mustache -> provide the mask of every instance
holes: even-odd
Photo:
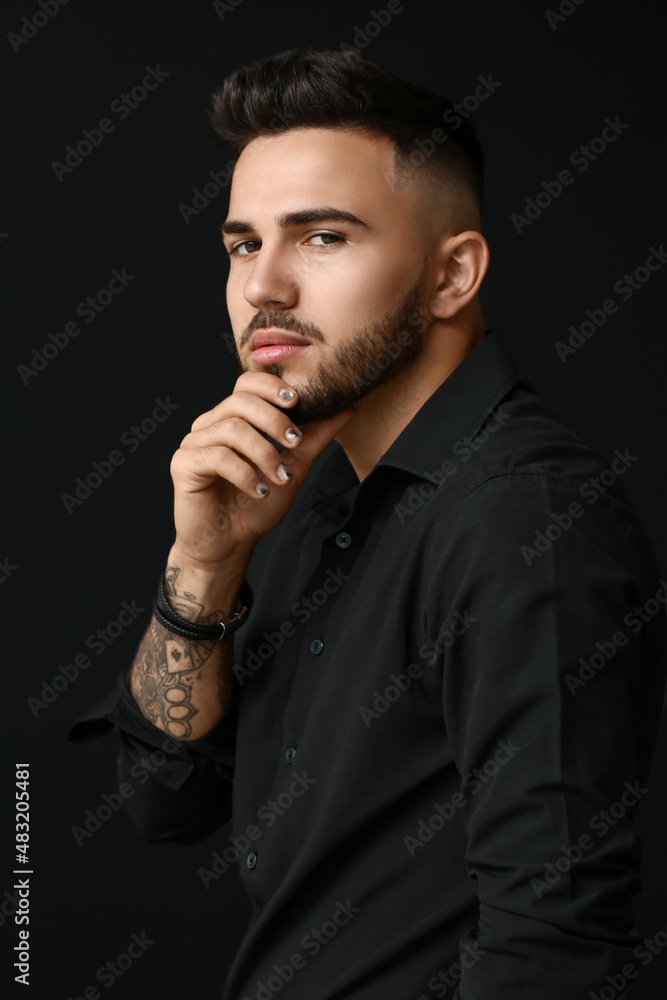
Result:
[[[314,324],[293,315],[278,311],[267,313],[258,313],[248,325],[244,331],[241,340],[242,345],[246,344],[248,340],[256,330],[272,327],[278,327],[290,333],[294,333],[320,343],[325,339],[320,329]]]

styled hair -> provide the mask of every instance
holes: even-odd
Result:
[[[395,148],[395,168],[399,175],[421,175],[442,184],[462,185],[470,192],[481,217],[483,202],[483,153],[476,131],[469,121],[457,114],[451,101],[425,88],[408,82],[379,66],[356,51],[324,51],[291,49],[234,70],[213,95],[210,120],[219,142],[235,159],[254,138],[282,133],[301,128],[351,128],[382,135],[390,139]]]

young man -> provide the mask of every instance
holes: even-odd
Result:
[[[634,458],[620,450],[608,464],[543,407],[516,370],[500,333],[487,332],[477,296],[490,256],[481,229],[482,154],[470,126],[447,130],[449,102],[392,76],[355,53],[290,51],[233,73],[213,100],[213,126],[237,157],[223,237],[230,259],[227,299],[241,373],[230,396],[197,418],[172,459],[176,536],[151,624],[118,691],[74,727],[73,738],[117,727],[122,741],[121,780],[154,748],[169,750],[169,760],[126,802],[137,828],[148,841],[193,843],[233,819],[233,837],[219,840],[224,865],[235,861],[252,903],[252,919],[225,986],[224,1000],[287,994],[299,1000],[404,1000],[447,996],[465,1000],[575,1000],[591,996],[632,961],[639,939],[630,906],[638,887],[639,844],[631,819],[644,787],[664,693],[666,588],[619,476]]]

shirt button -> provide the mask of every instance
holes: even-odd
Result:
[[[311,652],[316,655],[322,651],[323,647],[323,643],[320,639],[316,639],[311,642],[310,649]]]
[[[344,548],[350,545],[352,540],[350,534],[346,532],[339,532],[336,537],[336,543],[339,547]]]
[[[291,764],[296,754],[296,749],[293,747],[289,747],[285,754],[285,759],[287,763]]]
[[[251,852],[246,859],[247,868],[251,869],[255,867],[257,863],[257,855]]]

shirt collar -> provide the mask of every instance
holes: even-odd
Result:
[[[496,330],[489,330],[485,337],[463,360],[430,396],[378,461],[374,469],[385,466],[400,469],[437,485],[441,482],[440,465],[444,456],[451,457],[454,445],[468,435],[473,438],[487,417],[519,379],[519,374],[502,334]],[[313,475],[304,494],[305,500],[317,513],[336,521],[343,510],[347,509],[360,483],[354,469],[341,445],[333,441],[330,453]]]

